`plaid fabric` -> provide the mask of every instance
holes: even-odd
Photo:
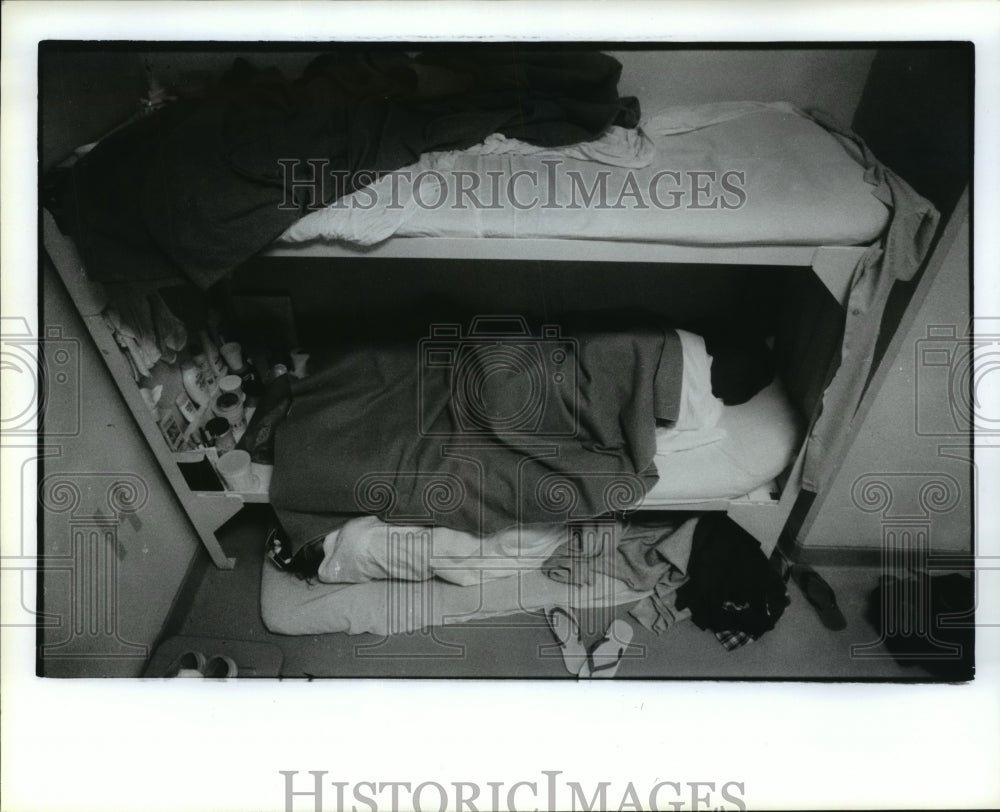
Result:
[[[732,651],[750,642],[754,639],[750,634],[740,631],[716,631],[714,634],[721,644],[725,647],[727,651]]]

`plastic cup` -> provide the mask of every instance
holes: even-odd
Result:
[[[229,452],[220,457],[217,466],[217,470],[224,482],[228,490],[238,492],[255,492],[259,489],[260,483],[259,477],[253,473],[250,454],[244,450],[238,449]]]

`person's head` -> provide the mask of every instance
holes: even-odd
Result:
[[[763,340],[755,336],[739,336],[732,334],[717,334],[712,336],[705,335],[706,348],[712,357],[711,376],[713,394],[727,405],[738,405],[746,402],[768,385],[774,377],[774,363],[771,350]]]

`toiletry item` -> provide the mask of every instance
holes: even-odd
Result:
[[[220,351],[226,363],[231,371],[236,374],[240,374],[244,367],[244,362],[242,354],[242,346],[237,342],[227,342],[221,346]]]
[[[234,431],[239,432],[245,429],[245,420],[242,396],[235,392],[224,392],[216,396],[212,403],[212,411],[218,416],[228,420]]]
[[[199,334],[208,362],[210,370],[213,372],[216,378],[221,378],[229,372],[226,363],[221,356],[215,344],[208,334],[206,330],[201,330]]]
[[[238,449],[229,452],[220,457],[216,468],[228,490],[240,492],[255,492],[259,490],[260,478],[252,471],[250,454],[243,450]]]
[[[248,404],[255,404],[263,392],[263,384],[260,376],[256,368],[252,363],[247,363],[242,371],[239,373],[241,378],[243,391],[248,399]]]
[[[178,451],[183,443],[183,435],[173,411],[169,410],[163,414],[159,421],[159,425],[164,438],[172,451]]]
[[[277,363],[272,366],[269,372],[269,381],[273,381],[280,377],[287,375],[289,371],[287,366],[281,363]]]
[[[182,382],[185,390],[191,399],[200,407],[209,403],[212,395],[211,389],[207,383],[205,371],[194,361],[186,361],[181,364]]]
[[[307,366],[310,355],[300,348],[290,350],[290,356],[292,364],[292,375],[297,378],[304,378],[307,374]]]
[[[235,447],[235,439],[230,425],[228,420],[222,417],[215,417],[208,421],[204,428],[205,434],[209,437],[211,445],[214,445],[220,455],[226,454]]]
[[[218,392],[218,377],[209,360],[206,352],[201,346],[194,346],[192,349],[192,359],[199,369],[199,383],[209,394],[210,399]]]
[[[198,413],[198,407],[187,394],[181,392],[174,401],[182,416],[190,423],[194,421]]]
[[[146,406],[156,418],[158,414],[157,405],[161,398],[163,390],[162,384],[153,387],[152,390],[143,387],[139,389],[142,398]]]
[[[245,398],[245,395],[242,389],[242,381],[239,375],[229,374],[220,379],[219,384],[220,393],[233,393],[237,395],[242,402]]]

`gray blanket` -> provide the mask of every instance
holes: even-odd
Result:
[[[577,330],[567,336],[553,326],[531,336],[520,322],[505,333],[497,323],[479,321],[464,335],[459,327],[441,327],[420,341],[346,351],[320,372],[294,384],[288,417],[277,427],[271,499],[295,547],[335,527],[334,514],[365,513],[393,523],[429,523],[483,535],[517,524],[565,522],[625,509],[640,499],[658,479],[654,465],[656,419],[675,420],[679,406],[682,364],[679,338],[674,331],[646,325],[626,332]]]

